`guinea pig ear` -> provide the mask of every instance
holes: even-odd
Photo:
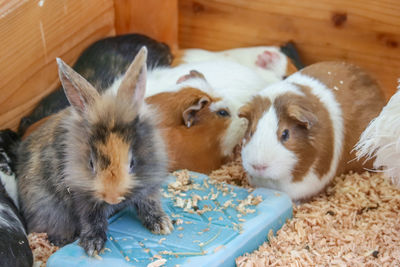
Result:
[[[122,101],[131,100],[134,106],[137,112],[144,101],[146,85],[147,67],[146,63],[147,57],[147,47],[142,47],[127,70],[118,89],[117,97]]]
[[[83,113],[87,110],[88,106],[93,105],[95,101],[99,98],[99,94],[97,90],[84,78],[70,67],[62,60],[59,58],[57,58],[58,69],[59,73],[59,77],[63,87],[64,91],[69,102],[79,113]]]
[[[203,108],[211,101],[209,97],[205,96],[203,96],[199,98],[192,104],[187,108],[183,111],[182,116],[184,123],[188,129],[189,128],[195,123],[197,113]]]
[[[289,117],[295,120],[301,125],[305,127],[305,128],[309,130],[310,129],[317,123],[318,119],[316,115],[311,111],[299,105],[293,104],[288,107],[288,113]]]
[[[251,122],[252,112],[253,111],[251,103],[247,103],[239,109],[238,117],[240,118],[244,118],[248,120],[250,125]]]
[[[195,78],[200,78],[206,80],[204,75],[201,73],[195,70],[191,70],[189,74],[184,75],[179,78],[176,83],[178,84],[190,79]]]

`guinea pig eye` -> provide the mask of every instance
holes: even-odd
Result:
[[[289,131],[290,130],[286,129],[282,132],[281,138],[281,142],[284,142],[288,140],[289,138]]]
[[[134,158],[132,158],[130,162],[129,169],[129,173],[133,173],[136,166],[136,163]]]
[[[221,116],[222,117],[226,117],[230,116],[229,112],[228,111],[224,109],[221,109],[217,111],[217,115]]]

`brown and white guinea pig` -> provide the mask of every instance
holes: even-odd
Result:
[[[331,180],[334,176],[351,171],[363,171],[363,162],[354,160],[355,154],[352,150],[363,131],[371,120],[378,115],[385,102],[383,95],[377,83],[366,72],[354,65],[342,62],[322,62],[310,66],[292,75],[285,80],[267,87],[252,99],[250,103],[242,108],[241,115],[249,119],[250,123],[244,142],[242,153],[243,166],[251,178],[251,183],[256,186],[267,187],[286,192],[293,200],[300,200],[315,195],[323,189]],[[365,167],[370,167],[371,162],[367,162]]]
[[[170,161],[169,170],[186,169],[204,173],[208,173],[220,167],[233,153],[234,148],[242,139],[247,128],[247,119],[238,117],[239,109],[256,93],[269,84],[254,71],[247,67],[232,61],[215,60],[195,63],[190,63],[171,68],[155,68],[149,72],[147,83],[146,102],[158,108],[161,118],[159,125],[163,131]],[[118,80],[107,92],[114,94],[119,85]]]
[[[27,222],[28,232],[47,232],[50,241],[57,245],[64,245],[79,237],[81,245],[89,255],[93,255],[94,251],[101,251],[106,240],[107,220],[110,215],[125,207],[135,207],[139,218],[145,227],[157,234],[168,234],[172,229],[171,221],[161,207],[160,198],[160,185],[167,176],[167,156],[161,135],[156,127],[156,115],[144,102],[146,78],[146,63],[147,50],[142,48],[128,69],[115,95],[100,94],[89,82],[60,60],[58,60],[60,79],[71,106],[53,116],[23,141],[18,148],[17,176],[21,210]]]
[[[282,52],[280,47],[276,46],[258,46],[252,47],[237,48],[215,52],[201,49],[186,49],[178,51],[172,63],[172,66],[176,66],[185,63],[194,63],[215,60],[227,60],[235,62],[250,68],[262,77],[266,82],[270,83],[284,78],[296,72],[297,70],[291,59]]]

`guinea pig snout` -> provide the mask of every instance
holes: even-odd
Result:
[[[268,166],[265,164],[251,164],[251,166],[255,171],[262,172],[266,170]]]

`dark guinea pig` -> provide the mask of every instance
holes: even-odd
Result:
[[[14,173],[14,166],[16,158],[13,152],[13,146],[19,142],[17,134],[10,130],[2,130],[0,133],[0,266],[12,266],[19,267],[32,266],[33,262],[33,257],[27,238],[23,219],[20,215],[18,209],[17,186]]]

